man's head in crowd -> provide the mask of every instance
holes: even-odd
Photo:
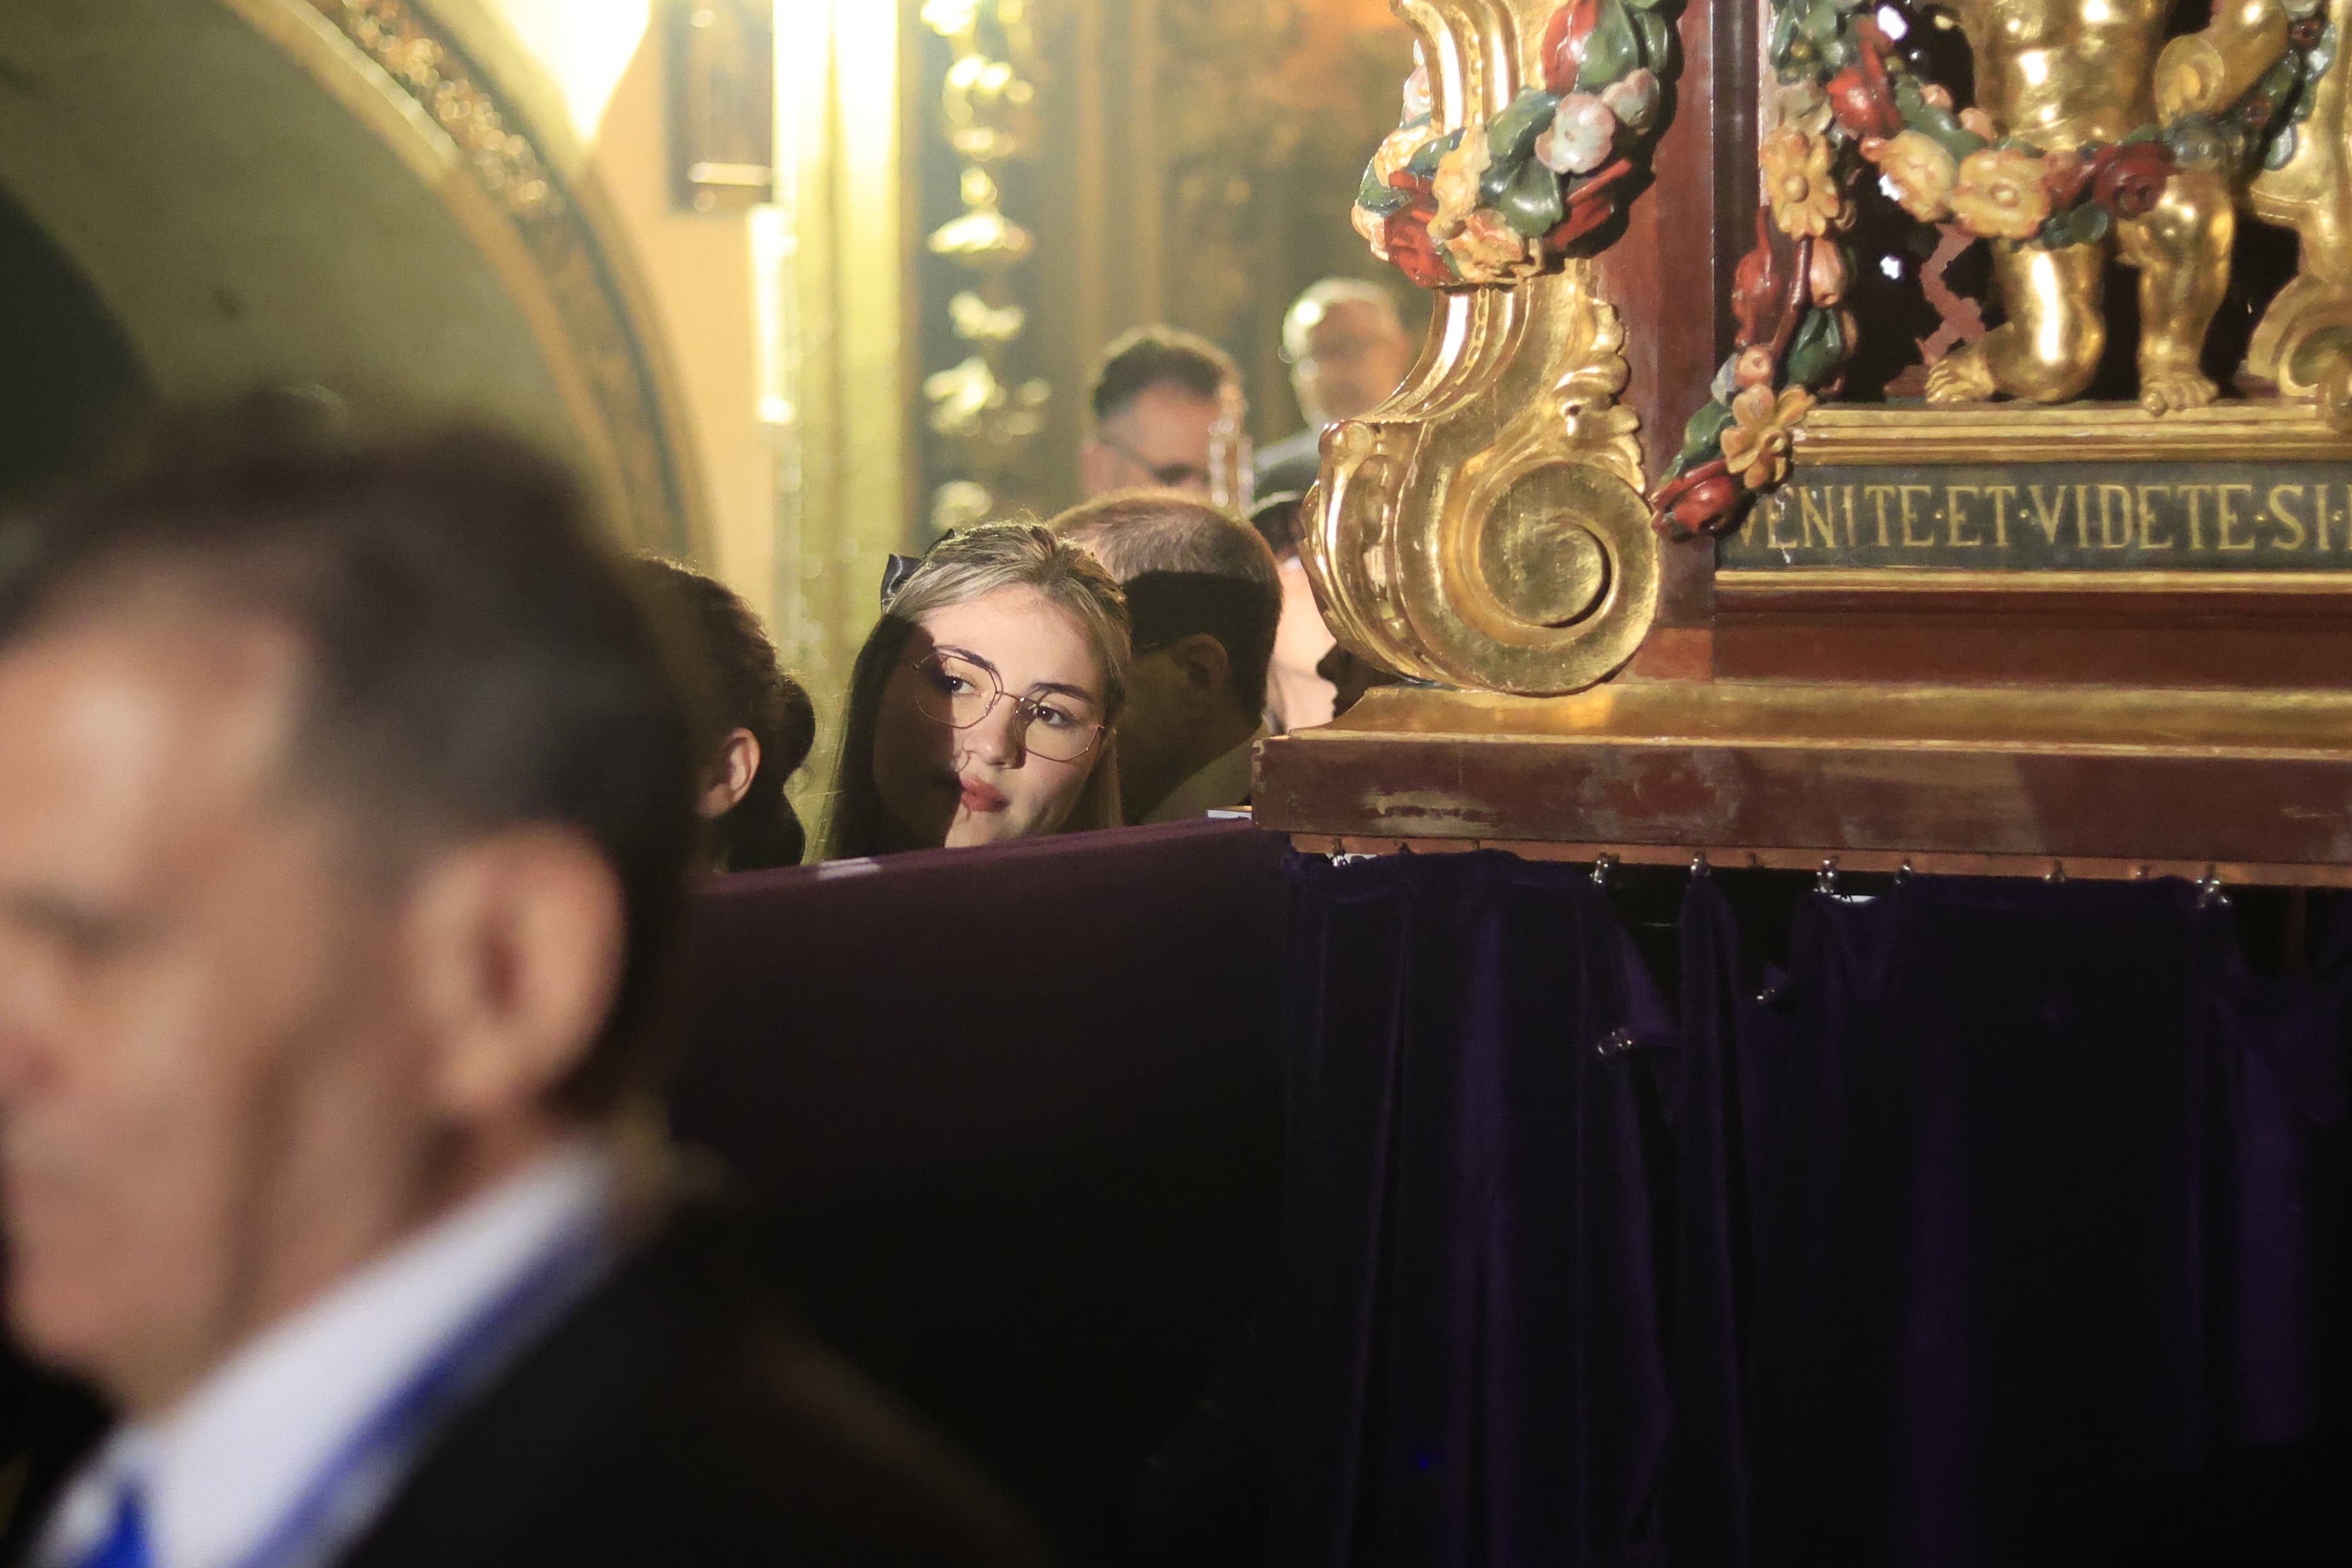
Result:
[[[1096,433],[1081,453],[1082,489],[1088,499],[1135,488],[1173,489],[1210,497],[1222,479],[1235,498],[1247,494],[1247,478],[1228,473],[1245,454],[1239,438],[1244,408],[1239,373],[1229,355],[1204,338],[1170,327],[1146,327],[1123,334],[1108,348],[1089,389]]]
[[[1252,528],[1201,500],[1165,490],[1124,492],[1088,501],[1055,520],[1053,531],[1099,559],[1125,588],[1134,636],[1126,708],[1118,726],[1121,781],[1129,820],[1140,822],[1192,774],[1251,740],[1264,720],[1269,664],[1282,605],[1278,568],[1265,542]]]
[[[1391,296],[1378,285],[1357,279],[1326,279],[1309,287],[1291,306],[1283,323],[1284,355],[1291,365],[1292,385],[1306,422],[1311,429],[1367,414],[1397,389],[1412,368],[1415,350]]]
[[[247,1341],[446,1212],[569,1140],[614,1126],[650,1088],[654,1004],[696,844],[697,706],[568,477],[508,440],[467,431],[345,445],[259,437],[244,426],[163,440],[137,472],[0,527],[0,1194],[5,1196],[10,1321],[35,1351],[90,1375],[135,1415],[165,1407]]]

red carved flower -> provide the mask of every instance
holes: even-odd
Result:
[[[2093,193],[2095,199],[2117,218],[2129,219],[2143,216],[2157,206],[2175,165],[2171,148],[2159,141],[2119,143],[2101,150],[2093,159]]]
[[[1458,281],[1430,233],[1429,225],[1435,213],[1433,205],[1419,201],[1386,217],[1382,244],[1391,260],[1416,284],[1425,288],[1444,287]]]
[[[1860,67],[1850,67],[1830,79],[1826,91],[1836,120],[1857,137],[1893,138],[1903,131],[1905,125],[1883,72],[1871,71]]]
[[[2091,163],[2074,151],[2060,150],[2045,153],[2042,167],[2042,183],[2054,210],[2063,210],[2074,205],[2090,186],[2094,172]]]
[[[1726,532],[1742,499],[1742,485],[1730,475],[1724,460],[1717,459],[1702,465],[1661,488],[1655,497],[1654,524],[1667,540],[1679,542],[1703,535]]]
[[[1790,269],[1793,262],[1793,246],[1785,256],[1779,237],[1773,233],[1764,214],[1759,211],[1757,246],[1738,264],[1732,306],[1740,329],[1739,342],[1748,344],[1772,342],[1789,290]]]
[[[1622,155],[1575,185],[1568,192],[1564,219],[1542,237],[1545,256],[1557,258],[1574,241],[1608,220],[1616,211],[1618,197],[1614,186],[1633,171],[1633,164]]]

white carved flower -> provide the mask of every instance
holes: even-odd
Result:
[[[1599,96],[1573,92],[1561,100],[1550,129],[1538,137],[1534,149],[1537,158],[1558,174],[1589,174],[1606,161],[1613,145],[1619,118]]]
[[[1406,79],[1403,90],[1403,119],[1406,123],[1428,118],[1433,111],[1433,100],[1430,77],[1425,65],[1418,65]]]
[[[1654,72],[1645,68],[1637,69],[1604,89],[1600,95],[1601,100],[1629,128],[1638,132],[1646,129],[1656,112],[1662,93],[1661,82]]]

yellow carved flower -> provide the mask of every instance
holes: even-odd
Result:
[[[1385,261],[1389,257],[1386,242],[1386,220],[1384,216],[1357,204],[1350,208],[1350,220],[1354,228],[1367,242],[1376,258]]]
[[[1825,138],[1811,134],[1797,126],[1783,124],[1765,138],[1759,155],[1774,224],[1789,237],[1822,236],[1839,221],[1843,211],[1843,199],[1832,172],[1832,150]]]
[[[1527,278],[1541,268],[1540,247],[1511,228],[1504,218],[1490,208],[1474,210],[1459,232],[1446,242],[1446,248],[1465,281],[1478,284],[1494,284]]]
[[[1802,386],[1790,386],[1776,394],[1769,384],[1758,384],[1739,393],[1731,404],[1735,423],[1723,433],[1721,443],[1726,467],[1751,489],[1761,490],[1777,484],[1787,472],[1793,427],[1801,423],[1813,406],[1813,398]]]
[[[1437,132],[1427,121],[1404,126],[1391,132],[1378,147],[1371,161],[1372,173],[1381,184],[1386,184],[1392,174],[1404,167],[1412,159]]]
[[[2042,159],[2014,148],[1984,150],[1972,153],[1958,164],[1958,178],[1949,196],[1953,215],[1970,231],[1981,237],[2022,239],[2032,237],[2051,213],[2051,199],[2044,184]]]
[[[1906,131],[1886,141],[1866,140],[1862,147],[1864,156],[1879,168],[1882,176],[1906,212],[1921,222],[1938,222],[1950,216],[1949,199],[1958,170],[1953,154],[1935,139],[1916,131]]]
[[[1478,203],[1480,181],[1491,161],[1491,150],[1484,123],[1474,123],[1465,130],[1458,145],[1441,158],[1433,180],[1437,209],[1429,227],[1433,238],[1443,242],[1460,233]]]

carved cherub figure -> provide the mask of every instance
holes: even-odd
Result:
[[[2315,395],[2322,412],[2338,429],[2352,433],[2352,69],[2338,59],[2313,85],[2311,111],[2304,117],[2291,155],[2255,179],[2248,205],[2256,216],[2295,232],[2301,237],[2299,275],[2272,301],[2249,349],[2247,369],[2291,395]],[[2352,0],[2326,0],[2323,10],[2294,24],[2307,36],[2323,30],[2336,39],[2352,37]]]
[[[2205,337],[2229,282],[2237,192],[2219,158],[2183,161],[2169,174],[2151,210],[2116,222],[2106,239],[2052,247],[2006,242],[1994,247],[1994,280],[2008,318],[2003,325],[1935,366],[1927,391],[1932,401],[1973,401],[2001,394],[2051,403],[2076,396],[2089,384],[2105,347],[2102,271],[2110,248],[2138,273],[2140,402],[2153,414],[2205,405],[2218,390],[2200,367]],[[2122,140],[2160,121],[2228,107],[2278,59],[2285,46],[2287,17],[2278,0],[2224,0],[2207,31],[2164,43],[2172,0],[1959,0],[1952,8],[1974,52],[1977,101],[1999,132],[2052,153]]]

